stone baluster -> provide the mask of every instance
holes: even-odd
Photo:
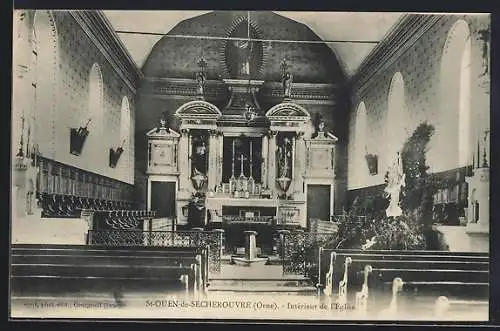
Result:
[[[385,319],[391,319],[395,317],[396,317],[398,309],[398,297],[399,293],[403,287],[403,283],[404,284],[402,279],[398,277],[397,277],[393,279],[392,288],[392,297],[388,308],[384,309],[379,316]]]
[[[344,264],[344,274],[343,278],[339,283],[339,290],[337,302],[338,306],[342,309],[347,303],[347,298],[348,276],[348,270],[349,266],[352,262],[352,261],[351,257],[346,257]]]
[[[369,287],[368,289],[368,278],[373,269],[370,265],[366,265],[364,269],[364,283],[363,283],[361,291],[356,293],[355,302],[355,306],[356,312],[364,316],[367,312],[368,304]]]
[[[270,131],[268,141],[268,179],[267,184],[272,193],[273,198],[274,194],[276,185],[276,141],[277,131]]]
[[[435,317],[440,318],[444,317],[449,308],[450,302],[449,304],[449,299],[445,296],[441,296],[436,299],[434,310]]]
[[[325,276],[325,287],[323,291],[324,295],[331,298],[333,294],[333,286],[334,266],[336,258],[336,252],[331,252],[330,256],[330,260],[329,269]]]

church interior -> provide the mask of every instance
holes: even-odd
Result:
[[[133,293],[148,291],[160,295],[166,287],[188,296],[285,294],[288,300],[328,300],[333,310],[311,313],[314,318],[328,319],[375,316],[383,306],[390,319],[410,318],[411,307],[422,310],[422,317],[488,319],[490,123],[490,17],[486,14],[318,13],[254,11],[188,11],[14,10],[13,63],[11,225],[11,254],[12,304],[20,303],[18,314],[71,314],[60,310],[26,310],[25,299],[43,296],[53,298],[70,294],[93,303],[91,293],[106,293],[115,287],[106,304],[136,310]],[[435,183],[426,193],[426,247],[408,249],[382,245],[375,226],[375,235],[350,246],[341,246],[361,222],[389,222],[411,218],[406,200],[421,176]],[[381,206],[355,208],[360,201],[384,201]],[[396,226],[387,238],[397,241]],[[417,140],[426,127],[429,136]],[[310,312],[300,310],[302,319]]]

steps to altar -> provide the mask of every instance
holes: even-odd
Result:
[[[221,264],[221,274],[209,280],[208,296],[225,294],[230,295],[241,295],[246,297],[249,294],[255,294],[304,295],[314,297],[317,291],[310,279],[299,275],[289,275],[283,276],[283,270],[281,265],[265,265],[257,264],[248,266],[244,266],[227,264]]]

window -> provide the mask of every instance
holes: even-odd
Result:
[[[357,108],[356,117],[354,139],[354,157],[355,163],[353,166],[354,176],[353,181],[359,186],[363,185],[367,176],[368,172],[366,164],[365,157],[367,145],[367,116],[365,103],[361,102]]]

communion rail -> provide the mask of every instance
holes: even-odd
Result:
[[[223,242],[223,233],[215,231],[152,231],[130,230],[89,230],[87,238],[87,246],[99,246],[112,247],[116,246],[123,247],[160,247],[171,248],[169,247],[208,249],[208,271],[212,273],[219,273],[220,271],[222,246]]]

